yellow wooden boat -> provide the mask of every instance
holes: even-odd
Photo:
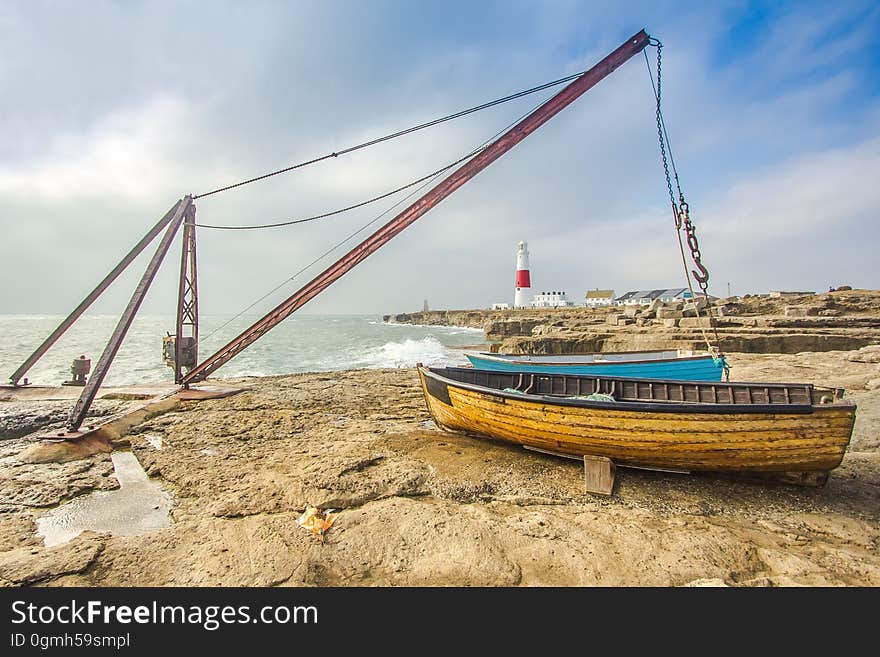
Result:
[[[436,423],[443,428],[497,438],[528,447],[565,455],[606,457],[621,465],[671,470],[785,474],[784,479],[815,484],[824,483],[828,472],[840,464],[852,434],[856,405],[842,399],[844,390],[797,384],[697,382],[498,372],[465,368],[430,368],[418,367],[426,404]]]

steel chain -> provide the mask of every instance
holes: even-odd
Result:
[[[689,205],[683,200],[680,207],[679,222],[684,225],[687,243],[695,266],[699,271],[691,270],[691,273],[697,282],[704,297],[708,297],[708,285],[709,273],[706,267],[701,263],[701,254],[695,226],[690,219],[689,214]]]
[[[666,149],[666,145],[663,132],[663,125],[661,107],[661,86],[662,64],[662,44],[658,39],[651,42],[657,49],[657,93],[656,116],[658,135],[661,153],[662,163],[665,175],[668,192],[677,227],[681,227],[679,216],[679,210],[673,189]]]
[[[664,134],[664,127],[661,107],[662,85],[662,42],[653,38],[649,43],[657,48],[657,58],[656,117],[662,162],[676,226],[679,230],[684,227],[686,235],[686,239],[696,270],[690,270],[704,296],[708,298],[708,287],[709,271],[701,261],[701,253],[695,227],[689,216],[689,206],[679,185],[677,171],[675,176],[678,193],[678,203],[676,200],[671,178],[667,154],[667,146]]]

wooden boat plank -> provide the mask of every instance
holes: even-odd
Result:
[[[540,449],[575,455],[587,454],[611,458],[623,464],[686,470],[709,470],[751,472],[826,471],[838,466],[848,445],[854,420],[854,405],[843,403],[804,407],[800,404],[733,404],[721,402],[701,404],[697,413],[680,403],[670,405],[668,412],[653,412],[644,409],[662,406],[656,400],[651,404],[627,403],[566,405],[564,399],[510,394],[448,379],[428,377],[420,370],[428,408],[438,425],[479,435],[487,435]],[[772,398],[776,390],[782,400],[794,389],[813,398],[811,386],[761,385],[738,384],[725,389],[739,392],[728,397],[733,399],[758,391],[753,399]],[[657,395],[670,387],[637,380],[626,387],[635,394]],[[481,373],[470,378],[499,386],[509,379],[498,378],[496,373]],[[693,397],[714,389],[703,384],[678,384]],[[574,390],[583,385],[554,380],[556,388]],[[434,395],[428,392],[428,381],[433,381]]]
[[[555,423],[584,428],[602,427],[603,418],[609,422],[606,426],[610,429],[632,429],[637,427],[660,429],[671,432],[686,431],[736,432],[743,428],[749,431],[766,430],[770,431],[790,430],[815,426],[846,426],[852,419],[843,409],[832,409],[817,413],[809,425],[805,425],[802,415],[774,414],[743,414],[734,421],[719,421],[718,417],[710,414],[684,414],[640,413],[631,411],[603,408],[609,413],[601,414],[593,412],[600,409],[585,409],[578,407],[562,407],[550,404],[506,399],[502,402],[488,396],[468,392],[469,403],[487,410],[498,410],[503,413],[515,412],[538,422],[551,421]],[[463,391],[452,389],[449,394],[461,395]]]
[[[673,449],[678,445],[704,445],[727,444],[734,447],[748,443],[764,444],[784,441],[793,445],[801,444],[812,445],[816,439],[835,431],[845,435],[850,424],[820,425],[790,429],[776,429],[771,422],[753,430],[732,429],[695,431],[683,423],[676,429],[655,429],[631,424],[617,428],[607,425],[601,425],[597,415],[597,421],[594,425],[587,420],[582,424],[574,426],[564,422],[540,421],[516,412],[523,409],[507,408],[512,413],[501,413],[494,409],[469,404],[469,399],[461,399],[454,390],[451,395],[456,409],[461,415],[475,421],[491,421],[510,427],[512,431],[531,431],[545,435],[565,438],[583,435],[587,432],[590,440],[599,440],[604,437],[622,445],[629,445],[641,442],[648,444],[661,444],[668,449]],[[628,435],[621,440],[620,432],[624,432]]]
[[[587,435],[574,441],[556,440],[551,437],[524,432],[517,426],[496,425],[489,428],[489,434],[508,439],[512,442],[580,455],[587,453],[607,456],[617,459],[623,464],[630,463],[647,467],[653,466],[695,470],[788,470],[831,469],[839,464],[845,445],[818,446],[813,440],[797,449],[783,450],[759,444],[757,448],[747,450],[739,449],[713,450],[691,445],[680,445],[678,449],[673,449],[668,445],[650,445],[642,449],[623,445],[614,441],[600,442]],[[444,419],[441,411],[438,418],[439,423],[486,436],[487,427],[483,422],[467,420],[450,415]]]

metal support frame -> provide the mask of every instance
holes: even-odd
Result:
[[[176,383],[183,383],[183,337],[192,337],[192,345],[190,349],[192,354],[190,370],[198,361],[199,319],[196,244],[195,205],[190,205],[184,220],[177,313],[175,339],[175,359],[174,374]]]
[[[649,37],[642,29],[593,67],[581,75],[473,158],[460,167],[398,215],[380,228],[323,272],[234,339],[189,372],[181,381],[186,384],[204,379],[333,283],[513,147],[629,59],[643,50],[648,45]]]
[[[192,204],[192,196],[187,196],[176,203],[164,235],[157,248],[120,319],[93,372],[70,414],[68,425],[71,432],[77,431],[81,425],[134,318],[185,216]]]
[[[18,385],[19,381],[30,369],[76,321],[146,247],[168,224],[173,218],[179,203],[176,203],[144,236],[92,291],[20,366],[10,377],[12,385]]]

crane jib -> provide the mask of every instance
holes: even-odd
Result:
[[[649,45],[649,35],[642,29],[590,69],[582,74],[474,157],[462,165],[412,204],[352,249],[324,271],[188,373],[182,380],[185,385],[204,379],[333,283],[467,182],[620,66]]]

